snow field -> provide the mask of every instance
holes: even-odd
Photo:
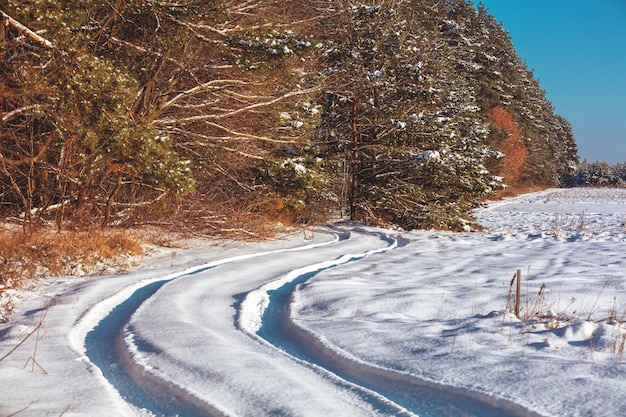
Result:
[[[430,380],[511,400],[541,414],[553,416],[618,416],[626,414],[626,368],[624,362],[625,275],[626,260],[622,248],[626,236],[623,191],[574,189],[570,190],[550,190],[495,203],[478,213],[487,230],[480,233],[459,234],[419,231],[403,234],[411,242],[380,259],[370,258],[318,274],[300,288],[295,297],[294,322],[328,341],[329,345],[376,365],[412,374]],[[518,268],[522,270],[522,322],[506,310],[510,281]],[[554,225],[555,216],[561,219],[585,216],[583,227],[570,227],[570,220]]]

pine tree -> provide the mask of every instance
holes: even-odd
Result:
[[[80,6],[74,2],[35,2],[15,10],[16,15],[24,18],[37,29],[45,29],[45,44],[34,45],[32,39],[20,37],[18,33],[5,34],[2,51],[4,57],[0,70],[7,80],[2,102],[3,110],[13,116],[4,119],[1,131],[3,179],[10,182],[17,199],[8,196],[15,210],[23,211],[28,219],[35,210],[40,214],[53,208],[60,228],[66,215],[82,218],[86,225],[95,219],[105,225],[110,221],[112,213],[122,207],[115,207],[116,200],[123,200],[127,206],[157,200],[168,194],[183,195],[194,187],[188,166],[172,149],[166,133],[156,127],[148,117],[135,117],[132,111],[140,86],[138,80],[118,61],[98,52],[101,33],[109,28],[98,24],[103,21],[106,26],[121,11],[97,2],[91,7],[82,2]],[[38,49],[34,55],[26,52],[32,49]]]
[[[334,36],[338,41],[327,51],[328,73],[335,80],[334,89],[327,96],[321,129],[327,144],[347,161],[349,175],[348,200],[351,219],[395,224],[407,228],[431,227],[457,229],[466,227],[472,220],[471,210],[479,204],[480,199],[494,191],[497,185],[483,163],[493,152],[484,145],[486,126],[479,114],[471,86],[454,75],[447,58],[447,49],[444,43],[421,25],[415,16],[427,16],[433,7],[417,1],[395,2],[393,9],[383,6],[354,5],[344,12],[346,22],[340,26],[347,30]]]

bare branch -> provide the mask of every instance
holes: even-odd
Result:
[[[181,123],[202,121],[212,119],[222,119],[238,115],[244,112],[263,107],[270,106],[288,98],[296,96],[308,94],[319,91],[320,87],[315,87],[313,88],[290,92],[278,97],[262,102],[256,103],[223,113],[219,114],[209,114],[193,116],[181,118],[172,118],[155,120],[155,122],[164,125],[169,125]]]
[[[3,11],[0,10],[1,23],[6,25],[11,26],[30,39],[38,44],[48,48],[53,48],[53,44],[49,41],[36,33],[7,14]]]
[[[291,144],[296,143],[292,140],[275,139],[263,136],[259,136],[235,131],[230,129],[225,126],[212,122],[206,121],[205,119],[205,123],[210,126],[218,129],[223,131],[227,133],[232,136],[222,136],[216,137],[213,139],[224,140],[256,140],[273,143],[284,144]],[[174,131],[180,134],[182,131],[181,129],[175,130],[176,128],[169,125],[175,125],[177,120],[174,120],[174,123],[164,123],[166,130],[170,131]]]
[[[318,87],[313,87],[313,88],[290,92],[265,102],[257,103],[249,105],[225,114],[217,115],[213,118],[220,119],[225,118],[237,115],[244,112],[257,108],[262,107],[269,106],[291,97],[313,93],[318,91],[321,89]]]
[[[248,1],[243,3],[243,4],[236,6],[233,7],[231,11],[234,13],[241,14],[248,14],[251,10],[255,8],[261,4],[261,1],[254,0],[250,0]]]
[[[180,20],[170,15],[168,18],[191,31],[197,38],[203,41],[211,43],[218,43],[197,32],[195,29],[201,29],[208,30],[221,36],[226,37],[226,30],[222,30],[206,25],[192,25],[186,22]]]
[[[32,105],[26,106],[19,108],[13,110],[4,114],[1,119],[3,123],[5,123],[21,113],[27,112],[27,111],[35,109],[39,109],[42,107],[38,104],[34,104]]]
[[[116,37],[110,37],[109,40],[113,43],[131,48],[141,53],[142,53],[160,58],[164,58],[166,62],[172,63],[182,71],[190,74],[195,78],[192,72],[185,67],[182,63],[170,57],[163,53],[153,50],[149,50],[143,47],[124,40]],[[229,66],[219,66],[213,67],[209,67],[210,68],[226,68]]]
[[[236,149],[221,145],[214,144],[210,142],[218,139],[223,141],[224,137],[213,137],[183,130],[178,128],[167,129],[169,132],[174,133],[193,138],[202,140],[202,142],[195,143],[201,146],[205,146],[213,148],[220,149],[230,152],[236,153],[247,158],[265,161],[265,159],[261,156],[248,153]],[[226,139],[235,139],[233,138],[229,137]]]
[[[255,83],[238,80],[214,80],[198,85],[188,90],[182,92],[178,94],[174,97],[163,104],[162,111],[168,108],[183,98],[187,97],[203,92],[211,91],[211,90],[215,91],[236,85],[242,86],[255,84]]]
[[[218,164],[214,163],[213,165],[215,169],[216,169],[221,173],[232,181],[244,190],[244,191],[249,192],[253,191],[255,189],[251,186],[246,184],[244,184],[239,181]]]
[[[0,160],[2,161],[3,167],[5,163],[14,166],[20,166],[26,164],[31,164],[40,162],[52,143],[55,137],[54,135],[49,135],[35,156],[24,156],[19,159],[11,159],[4,157],[4,155],[0,154]]]

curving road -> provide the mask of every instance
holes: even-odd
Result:
[[[477,394],[428,383],[413,376],[375,367],[349,358],[293,324],[289,317],[289,300],[298,285],[320,271],[371,256],[379,256],[403,243],[388,235],[357,228],[331,230],[335,238],[317,244],[225,258],[142,284],[107,302],[116,304],[113,308],[94,308],[93,313],[103,315],[96,326],[85,333],[85,354],[137,413],[161,416],[353,416],[459,416],[533,416],[516,405]]]

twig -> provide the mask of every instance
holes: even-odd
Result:
[[[599,299],[602,294],[602,293],[604,290],[609,284],[608,280],[607,282],[604,283],[599,292],[589,312],[587,319],[587,321],[590,321]]]
[[[30,338],[33,334],[38,333],[43,326],[44,321],[48,311],[47,305],[36,327],[30,332],[14,347],[10,351],[0,358],[0,362],[1,362],[12,354]],[[39,337],[37,339],[35,346],[35,351],[34,356],[29,357],[29,362],[32,358],[33,362],[33,369],[35,364],[41,368],[44,373],[47,373],[36,361],[34,357],[36,354]]]
[[[35,403],[38,401],[36,400],[32,400],[28,405],[21,409],[11,414],[7,415],[7,417],[13,417],[22,412],[26,410],[30,407]]]
[[[450,353],[451,355],[454,351],[457,335],[457,331],[454,331],[453,336],[451,347]]]
[[[47,306],[41,317],[38,325],[36,329],[37,333],[33,354],[27,360],[24,366],[24,369],[31,360],[32,362],[31,372],[34,372],[35,366],[39,367],[44,374],[47,374],[47,371],[40,365],[36,359],[38,348],[38,344],[40,339],[39,335],[39,331],[42,327],[46,316],[48,311]]]
[[[266,101],[256,103],[220,114],[209,114],[178,118],[160,119],[154,122],[165,126],[166,125],[190,122],[197,122],[212,119],[218,120],[232,117],[244,112],[246,112],[257,108],[270,106],[288,98],[318,92],[320,87],[314,87],[314,88],[292,91]]]
[[[1,119],[4,124],[14,117],[22,113],[26,112],[30,110],[41,109],[42,106],[39,104],[34,104],[32,105],[24,106],[13,110],[4,114]]]
[[[48,48],[52,48],[53,44],[49,41],[36,33],[10,16],[4,12],[0,10],[0,17],[2,17],[2,20],[6,20],[7,24],[13,27],[21,33],[37,43]]]
[[[23,344],[39,329],[42,325],[41,321],[30,333],[6,354],[0,358],[0,362],[1,362],[13,353]]]

